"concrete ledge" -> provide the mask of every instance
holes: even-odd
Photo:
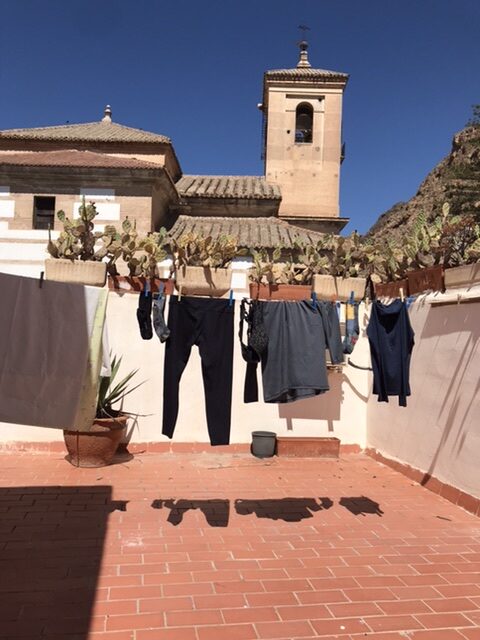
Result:
[[[402,474],[436,494],[442,497],[456,505],[461,507],[480,518],[480,499],[464,492],[459,489],[445,483],[427,473],[421,471],[407,464],[391,459],[385,457],[374,448],[368,448],[364,451],[368,456]]]
[[[250,453],[250,443],[233,443],[229,445],[225,445],[212,447],[209,443],[173,442],[147,442],[145,443],[132,443],[128,444],[128,449],[132,454],[147,453],[200,453],[204,452],[227,453]],[[54,453],[66,453],[66,448],[63,440],[47,442],[30,442],[16,441],[0,443],[0,454],[12,454],[25,452],[31,454]],[[356,444],[340,445],[340,453],[346,454],[359,453],[363,450]]]

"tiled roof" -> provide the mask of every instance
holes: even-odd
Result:
[[[264,177],[252,176],[205,176],[185,175],[176,183],[176,187],[180,195],[185,198],[232,198],[255,199],[268,199],[281,200],[281,195],[280,189],[277,185],[267,183]]]
[[[75,142],[103,142],[166,143],[170,144],[170,139],[162,135],[141,130],[110,122],[99,121],[90,123],[78,124],[72,124],[34,128],[13,129],[0,131],[0,140],[7,139],[41,140]]]
[[[324,78],[327,79],[333,79],[337,78],[347,80],[349,76],[349,74],[341,72],[321,69],[316,69],[309,67],[303,68],[281,69],[267,71],[264,75],[265,79],[293,79],[295,78],[309,80]]]
[[[133,158],[115,156],[87,151],[69,150],[62,150],[58,151],[36,152],[6,153],[0,153],[0,167],[4,166],[51,167],[56,167],[113,168],[159,170],[161,167],[157,164]]]
[[[239,246],[254,248],[273,248],[279,246],[286,248],[293,248],[295,241],[306,244],[314,244],[321,238],[323,234],[291,225],[286,222],[273,217],[244,218],[206,217],[201,217],[181,215],[168,234],[173,238],[178,238],[187,233],[192,233],[216,238],[222,235],[231,235],[238,239]]]

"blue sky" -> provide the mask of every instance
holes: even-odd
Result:
[[[311,66],[347,72],[351,75],[344,98],[344,134],[347,156],[342,168],[341,215],[352,218],[348,229],[366,230],[381,213],[397,202],[412,197],[426,174],[449,152],[452,136],[470,117],[472,104],[480,103],[480,2],[476,0],[303,0],[204,0],[109,0],[0,0],[0,129],[100,120],[105,104],[112,104],[114,121],[171,136],[184,173],[261,175],[261,115],[255,106],[261,99],[263,70],[296,66],[297,58],[298,24],[308,24]]]

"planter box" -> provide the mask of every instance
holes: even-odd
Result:
[[[480,282],[480,263],[478,262],[472,264],[446,269],[444,273],[444,282],[446,288],[463,287],[472,285]]]
[[[366,282],[366,278],[352,277],[344,278],[331,276],[327,275],[315,274],[313,278],[313,290],[320,299],[333,299],[345,302],[349,300],[352,292],[354,293],[354,299],[358,301],[363,299],[365,292]]]
[[[409,294],[413,294],[422,293],[428,291],[444,291],[443,267],[440,265],[435,266],[406,273],[409,287]]]
[[[335,276],[328,275],[316,274],[313,277],[312,291],[314,291],[318,298],[331,300],[333,298],[338,300],[338,288]]]
[[[106,280],[106,263],[97,261],[87,261],[50,258],[45,260],[45,276],[46,280],[83,284],[86,285],[104,287]]]
[[[267,300],[298,301],[310,299],[312,292],[311,287],[307,285],[266,284],[250,283],[250,298],[254,299]]]
[[[232,273],[229,268],[217,268],[190,266],[184,266],[177,270],[175,274],[175,284],[177,289],[183,295],[200,295],[216,297],[222,297],[230,290]]]
[[[400,298],[401,294],[400,289],[403,288],[403,293],[405,297],[409,295],[409,290],[408,281],[405,279],[392,282],[375,284],[374,287],[376,296],[380,297],[395,298]]]
[[[144,277],[118,276],[112,276],[108,275],[108,286],[110,290],[134,293],[137,293],[144,290],[147,279]],[[155,293],[159,291],[161,282],[164,286],[164,293],[167,295],[171,295],[174,290],[174,283],[172,279],[165,279],[155,278],[150,280],[150,290]]]
[[[335,437],[277,437],[277,456],[304,457],[316,457],[339,458],[340,440]]]

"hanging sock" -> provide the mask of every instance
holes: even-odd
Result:
[[[139,302],[137,310],[137,318],[142,339],[147,340],[152,340],[153,334],[151,318],[152,304],[152,294],[149,290],[148,292],[142,291],[139,295]]]
[[[153,303],[153,325],[156,333],[159,338],[161,343],[163,343],[167,340],[171,333],[165,321],[164,314],[165,307],[165,303],[166,299],[164,295],[159,295],[154,298]]]
[[[358,339],[360,332],[358,318],[358,303],[354,303],[346,302],[345,336],[343,342],[343,353],[347,354],[351,354]]]

